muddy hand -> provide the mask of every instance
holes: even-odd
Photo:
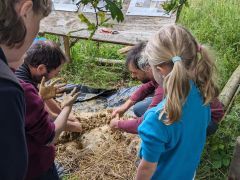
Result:
[[[53,98],[60,95],[60,94],[63,90],[63,86],[66,84],[62,84],[56,85],[56,83],[57,83],[62,79],[57,79],[52,82],[48,85],[47,86],[45,82],[47,78],[43,77],[40,84],[39,90],[39,94],[43,100],[45,100]]]
[[[72,107],[72,106],[76,100],[80,93],[78,92],[76,92],[76,86],[70,93],[66,95],[66,93],[64,93],[63,101],[61,102],[61,106],[62,108],[67,107],[67,106]]]
[[[118,122],[120,121],[119,114],[116,114],[116,118],[115,118],[111,120],[109,125],[112,130],[114,130],[118,129]]]
[[[113,118],[117,117],[115,118],[119,119],[119,116],[123,116],[123,115],[125,111],[126,110],[121,107],[118,108],[113,110],[112,114],[112,118]],[[118,118],[117,116],[118,114]]]

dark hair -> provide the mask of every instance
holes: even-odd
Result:
[[[18,15],[15,9],[16,4],[22,1],[20,0],[1,0],[0,3],[0,44],[4,44],[10,47],[14,46],[15,44],[22,43],[26,35],[26,28],[22,18]],[[52,4],[51,0],[32,0],[33,4],[33,11],[37,14],[42,14],[44,17],[48,15],[51,11]]]
[[[128,52],[125,65],[126,65],[127,69],[128,68],[130,64],[134,66],[137,69],[141,70],[138,64],[138,62],[142,55],[142,51],[144,50],[146,46],[146,42],[141,42],[137,44]]]
[[[35,43],[29,48],[24,57],[24,63],[33,67],[37,67],[42,64],[44,64],[46,67],[48,72],[49,72],[54,69],[55,69],[68,60],[58,45],[54,42],[47,40],[45,41],[39,41]]]

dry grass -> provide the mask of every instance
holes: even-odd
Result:
[[[128,180],[134,179],[136,171],[136,167],[135,163],[137,159],[137,152],[139,141],[138,137],[135,135],[126,134],[119,131],[112,132],[107,126],[107,131],[102,131],[101,133],[101,128],[98,129],[86,128],[90,131],[85,131],[84,135],[80,137],[79,136],[74,140],[70,138],[70,142],[66,142],[66,136],[64,143],[59,143],[57,146],[57,161],[62,165],[63,165],[67,174],[64,178],[72,180],[74,179],[89,180],[112,180],[114,179],[123,180],[121,179]],[[91,136],[103,138],[100,144],[96,145],[96,147],[92,149],[85,146],[83,142],[83,138],[86,133],[86,138],[88,133],[90,137]],[[96,119],[98,116],[101,123],[101,118],[105,120],[102,121],[105,122],[107,116],[103,115],[99,115],[99,116],[95,114],[91,117],[81,119],[89,120]],[[91,143],[99,143],[97,139],[96,142],[88,142]],[[100,133],[100,136],[93,133]],[[90,123],[90,124],[92,128],[92,123]],[[102,124],[103,127],[106,124]],[[97,125],[99,128],[99,123]]]

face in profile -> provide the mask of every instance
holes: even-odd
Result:
[[[58,76],[58,75],[62,68],[63,64],[62,64],[55,69],[53,69],[48,72],[48,71],[45,65],[41,64],[43,65],[39,65],[37,72],[38,73],[32,74],[32,77],[33,81],[39,84],[44,76],[46,78],[46,82],[47,81],[57,76]]]
[[[14,56],[13,54],[8,58],[9,63],[13,63],[12,62],[16,65],[13,66],[18,66],[15,64],[21,64],[17,62],[22,60],[20,59],[27,50],[31,45],[34,39],[37,35],[39,30],[40,21],[42,20],[44,16],[42,12],[40,11],[37,12],[36,9],[34,12],[33,7],[33,5],[34,1],[28,0],[22,0],[18,2],[20,3],[16,3],[16,5],[15,9],[17,13],[22,20],[23,23],[25,27],[26,33],[24,38],[20,43],[16,44],[14,44],[13,48],[9,48],[12,49],[15,51]],[[51,8],[49,6],[49,12]],[[51,4],[50,2],[49,5]]]
[[[128,69],[131,74],[131,77],[134,79],[141,81],[142,83],[146,83],[150,81],[149,77],[147,76],[146,72],[145,72],[141,70],[136,68],[134,65],[130,64],[129,63]]]

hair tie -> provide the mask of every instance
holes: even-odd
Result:
[[[182,58],[179,56],[175,56],[171,58],[172,62],[174,63],[178,61],[182,61]]]

